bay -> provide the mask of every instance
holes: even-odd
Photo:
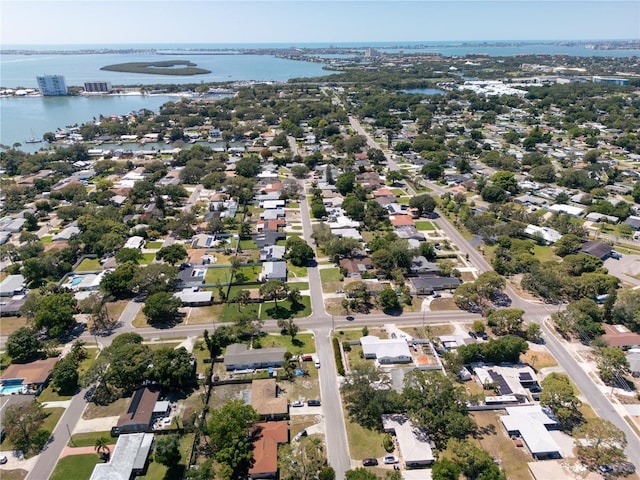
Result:
[[[0,111],[2,115],[0,123],[0,144],[11,146],[15,143],[22,143],[20,149],[26,152],[34,152],[48,144],[44,143],[25,144],[25,140],[34,137],[40,139],[45,132],[53,132],[58,128],[63,128],[68,125],[81,124],[103,115],[122,115],[145,108],[157,112],[161,105],[169,101],[178,101],[181,97],[164,95],[118,95],[120,96],[66,97],[0,97]]]

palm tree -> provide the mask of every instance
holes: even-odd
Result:
[[[110,454],[110,450],[108,446],[110,440],[103,436],[95,440],[94,446],[97,454],[102,458],[107,458]]]

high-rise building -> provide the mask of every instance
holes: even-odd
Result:
[[[94,82],[84,82],[84,89],[86,93],[110,93],[112,90],[112,86],[111,82],[103,81],[96,81]]]
[[[45,75],[37,77],[38,86],[41,94],[44,96],[63,96],[68,94],[68,92],[65,81],[64,76],[60,75]]]

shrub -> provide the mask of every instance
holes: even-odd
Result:
[[[340,349],[340,345],[338,339],[334,336],[332,343],[333,343],[334,353],[337,371],[339,375],[343,376],[345,375],[345,371],[343,363]]]

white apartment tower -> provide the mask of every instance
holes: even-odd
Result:
[[[64,76],[60,75],[45,75],[37,77],[38,86],[41,94],[44,96],[63,96],[68,94],[67,86],[66,85]]]

